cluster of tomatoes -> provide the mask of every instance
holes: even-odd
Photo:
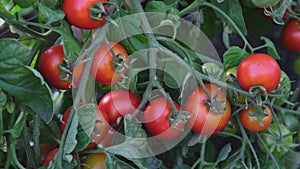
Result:
[[[141,114],[138,109],[142,99],[136,94],[126,89],[113,90],[105,94],[101,99],[97,107],[95,129],[92,135],[92,140],[85,149],[94,149],[99,143],[104,147],[110,146],[112,138],[121,125],[120,119],[128,114],[135,115],[138,119],[142,119],[145,127],[151,136],[164,140],[170,140],[179,136],[188,127],[194,132],[203,135],[209,136],[223,130],[229,122],[232,116],[232,109],[230,101],[221,87],[215,84],[207,83],[204,86],[200,85],[194,88],[190,93],[183,105],[181,105],[164,97],[159,97],[149,100]],[[259,97],[263,98],[278,88],[281,80],[281,70],[276,60],[267,54],[257,53],[248,56],[240,62],[239,66],[230,70],[234,70],[227,75],[234,75],[235,80],[244,91],[255,94]],[[76,66],[66,60],[64,49],[63,45],[55,45],[46,50],[39,59],[39,70],[47,83],[55,88],[63,90],[67,90],[71,89],[79,84],[85,65],[84,63]],[[289,135],[281,142],[292,142],[292,137],[288,128],[283,125],[272,124],[274,111],[264,102],[257,105],[247,99],[247,96],[240,94],[234,94],[230,100],[246,106],[239,112],[239,118],[243,126],[250,131],[255,132],[261,132],[261,135],[267,146],[274,146],[278,136],[275,134],[274,139],[270,139],[269,135],[277,133],[279,127],[282,135]],[[108,85],[114,84],[122,80],[128,70],[129,58],[126,49],[116,42],[105,43],[100,44],[95,53],[92,62],[90,74],[97,82]],[[84,29],[94,29],[104,24],[105,18],[101,16],[98,22],[90,18],[90,7],[95,4],[99,0],[90,0],[85,3],[79,0],[75,1],[65,0],[63,4],[63,9],[66,15],[66,18],[71,24]],[[289,49],[299,52],[300,48],[299,43],[294,43],[299,41],[299,21],[295,19],[287,23],[283,31],[282,41]],[[88,156],[85,163],[95,166],[98,165],[105,165],[105,154],[101,153],[97,153]],[[190,113],[190,118],[187,119],[187,126],[183,123],[174,123],[176,116],[182,111],[186,111]],[[62,120],[62,125],[61,130],[64,132],[72,107],[72,106],[65,111]],[[59,149],[55,148],[44,160],[43,165],[47,166]],[[278,148],[273,148],[274,155],[283,155],[287,150]],[[263,152],[267,150],[264,146],[262,142],[258,142]],[[86,4],[78,9],[75,4]],[[95,163],[95,158],[99,158],[98,164]],[[105,3],[107,1],[104,0],[99,2]],[[268,127],[269,131],[265,131]]]

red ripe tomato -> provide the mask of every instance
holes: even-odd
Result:
[[[60,148],[56,148],[54,149],[48,153],[44,160],[43,159],[42,166],[48,166],[50,164],[51,160],[53,160],[57,153],[59,149]],[[76,155],[74,154],[72,154],[74,160],[75,158],[76,160]]]
[[[100,20],[97,21],[91,18],[90,15],[91,15],[90,8],[97,2],[103,3],[108,1],[106,0],[64,0],[63,3],[63,10],[65,14],[67,20],[73,25],[80,28],[85,29],[94,29],[100,26],[105,22],[105,18],[101,17]]]
[[[73,78],[73,82],[72,80],[73,84],[73,87],[75,87],[80,83],[82,76],[83,71],[85,66],[85,63],[81,63],[77,65],[73,68],[72,72]]]
[[[215,102],[222,103],[224,104],[218,104],[218,109],[223,108],[223,112],[214,112],[210,110],[214,107],[210,107],[203,102],[207,101],[211,102],[210,101],[204,90],[201,86],[195,87],[189,95],[184,106],[184,110],[190,112],[192,116],[188,121],[189,126],[191,127],[194,132],[205,135],[210,135],[220,131],[225,128],[229,121],[231,116],[231,106],[223,91],[217,86],[213,84],[204,84],[210,94],[212,98],[216,97]]]
[[[91,69],[91,73],[94,78],[99,82],[105,84],[112,84],[117,82],[121,80],[121,75],[118,73],[121,72],[124,74],[127,72],[127,69],[121,66],[114,67],[113,64],[114,58],[112,53],[106,43],[102,43],[98,48],[95,54],[92,65]],[[121,64],[125,64],[127,65],[129,64],[129,60],[127,51],[120,45],[119,44],[114,42],[110,42],[110,45],[116,57],[117,56],[119,57],[118,58],[121,62]],[[118,68],[118,72],[116,71]]]
[[[53,160],[59,149],[57,148],[53,149],[55,150],[50,151],[43,161],[42,164],[42,166],[48,166],[51,160]]]
[[[106,154],[102,153],[93,153],[95,154],[91,154],[87,157],[82,165],[82,169],[106,169]]]
[[[292,51],[296,52],[300,52],[300,24],[299,20],[295,19],[293,19],[287,23],[284,27],[281,34],[281,38],[282,42],[286,47],[287,48]]]
[[[242,123],[245,128],[251,131],[256,132],[262,131],[269,127],[272,121],[272,113],[269,107],[267,106],[264,107],[263,110],[266,115],[263,115],[262,120],[262,126],[259,122],[258,117],[258,113],[257,109],[253,106],[251,106],[246,109],[242,110],[240,113],[240,119]]]
[[[112,124],[116,123],[119,117],[123,117],[128,114],[133,114],[136,110],[138,107],[140,103],[140,101],[139,97],[135,94],[127,90],[115,90],[110,92],[103,96],[99,103],[99,109],[104,112],[108,115],[110,124]]]
[[[113,141],[117,133],[117,131],[113,129],[109,129],[105,137],[101,142],[102,147],[104,148],[109,147],[113,145]]]
[[[95,126],[95,130],[97,130],[98,131],[94,131],[92,135],[93,139],[93,142],[90,142],[86,148],[87,149],[91,149],[97,146],[97,144],[101,142],[104,138],[105,137],[110,126],[109,127],[108,120],[109,120],[107,115],[98,109],[97,108],[96,121],[102,121],[100,122],[96,122]],[[71,109],[72,111],[72,106],[65,111],[65,112],[62,118],[62,123],[61,128],[62,132],[63,132],[66,126],[66,124],[70,115]],[[99,136],[99,132],[101,133]]]
[[[278,64],[275,59],[268,55],[260,53],[256,53],[258,54],[254,54],[250,55],[242,60],[239,65],[237,71],[237,78],[238,82],[243,89],[247,91],[249,91],[250,88],[254,86],[262,86],[267,90],[265,91],[270,92],[274,90],[278,85],[280,80],[281,72],[280,66]]]
[[[184,126],[184,125],[180,123],[176,124],[177,129],[172,128],[171,123],[169,120],[170,113],[171,115],[172,108],[170,104],[166,98],[160,97],[150,101],[150,102],[147,106],[144,111],[144,119],[145,126],[151,134],[157,138],[164,140],[168,140],[173,139],[177,137],[183,132]],[[177,110],[181,109],[179,105],[177,103],[173,102]]]
[[[55,45],[46,50],[40,57],[39,60],[38,67],[41,74],[44,78],[46,82],[50,84],[52,86],[58,89],[66,90],[71,88],[71,84],[70,80],[64,81],[61,80],[61,72],[59,68],[59,65],[63,64],[63,63],[65,56],[63,48],[63,45]]]

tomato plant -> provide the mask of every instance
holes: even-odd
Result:
[[[278,86],[280,79],[281,70],[279,65],[278,64],[275,59],[268,55],[260,53],[256,53],[249,56],[242,60],[237,69],[237,79],[239,83],[244,90],[249,91],[250,88],[256,86],[262,86],[266,89],[267,93],[272,91]]]
[[[63,5],[62,7],[68,21],[73,25],[80,28],[87,29],[94,29],[100,26],[105,22],[105,18],[104,18],[100,15],[105,13],[105,11],[102,12],[104,13],[98,13],[100,16],[94,16],[99,18],[93,18],[91,17],[92,13],[90,9],[92,7],[97,3],[103,3],[108,1],[106,0],[83,0],[85,1],[79,0],[65,0],[63,1]]]
[[[97,81],[102,83],[105,84],[112,84],[117,82],[121,80],[122,77],[121,74],[125,74],[127,70],[125,66],[129,64],[129,60],[127,51],[119,44],[114,42],[110,42],[108,47],[108,45],[104,43],[103,43],[99,46],[96,52],[94,57],[92,66],[91,71],[92,76],[94,76]]]
[[[292,51],[299,52],[300,50],[299,48],[300,46],[298,45],[300,41],[300,36],[299,21],[297,19],[293,19],[286,23],[281,33],[281,38],[282,42],[285,46],[287,48]]]
[[[61,72],[60,66],[64,63],[65,56],[64,52],[63,45],[55,45],[46,50],[41,56],[39,60],[39,70],[46,81],[52,86],[58,89],[61,89],[66,90],[71,88],[71,84],[67,74],[63,75]]]
[[[273,116],[271,111],[269,107],[267,106],[261,107],[263,113],[259,112],[254,106],[249,106],[249,107],[245,109],[240,112],[240,119],[244,127],[251,131],[255,132],[262,131],[269,127],[272,122]]]
[[[192,116],[188,121],[189,126],[191,126],[192,130],[199,134],[210,135],[214,133],[218,132],[225,128],[230,118],[231,114],[231,107],[230,103],[221,89],[221,88],[213,84],[207,84],[205,85],[212,99],[209,98],[202,87],[200,86],[192,90],[187,99],[184,106],[184,110],[190,112]],[[209,104],[206,103],[209,102]]]
[[[288,152],[292,147],[293,138],[292,134],[287,127],[282,124],[281,123],[278,127],[276,124],[271,124],[269,128],[265,131],[261,133],[260,134],[262,138],[263,141],[269,149],[273,155],[277,156],[281,156]],[[258,144],[261,150],[265,152],[267,151],[265,147],[263,146],[261,141],[259,140]],[[279,132],[281,132],[281,136],[280,134]]]
[[[166,98],[160,97],[161,98],[156,98],[150,101],[150,102],[146,107],[144,111],[144,122],[146,127],[152,135],[158,138],[165,140],[173,139],[179,136],[182,132],[184,128],[184,125],[179,123],[174,125],[176,126],[173,129],[170,118],[172,112],[172,108],[170,104]],[[180,106],[175,102],[173,103],[177,110],[180,111]]]
[[[105,137],[108,131],[109,127],[108,120],[109,120],[107,114],[102,112],[98,109],[97,108],[96,115],[96,122],[94,131],[92,135],[93,140],[87,145],[86,149],[91,149],[96,147]],[[61,127],[62,132],[64,132],[66,125],[70,115],[71,111],[73,107],[71,105],[65,112],[62,118],[62,122]]]
[[[82,165],[82,168],[85,169],[106,169],[106,155],[103,153],[96,153],[88,155],[88,157],[87,157]]]
[[[299,77],[297,73],[298,37],[299,2],[295,0],[280,1],[276,0],[233,0],[178,0],[174,1],[166,0],[152,1],[140,0],[115,1],[99,0],[26,0],[5,0],[0,3],[0,168],[95,168],[104,167],[109,169],[116,168],[274,168],[299,168],[299,139]],[[272,17],[272,22],[263,14]],[[47,166],[41,167],[43,160]],[[46,152],[49,156],[44,158]]]
[[[109,123],[112,124],[117,123],[119,118],[124,116],[128,114],[133,114],[137,109],[140,103],[140,99],[137,95],[126,90],[115,90],[108,93],[102,97],[99,103],[99,109],[105,113],[106,113],[109,119]]]
[[[262,8],[264,8],[276,5],[277,4],[281,1],[279,0],[251,0],[253,4],[257,7]]]

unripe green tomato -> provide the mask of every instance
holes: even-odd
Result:
[[[281,132],[283,136],[283,139],[279,140],[280,136],[277,125],[274,123],[270,125],[268,129],[260,133],[261,136],[264,142],[270,150],[274,156],[281,156],[283,155],[291,149],[291,146],[293,142],[293,136],[289,134],[291,134],[291,132],[285,125],[281,124],[279,125]],[[262,144],[262,143],[259,139],[258,141],[258,145],[261,150],[266,153],[267,153],[267,151]]]
[[[259,8],[264,8],[277,5],[280,1],[281,0],[251,0],[254,5]]]

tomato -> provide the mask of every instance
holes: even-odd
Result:
[[[274,6],[280,2],[280,0],[251,0],[253,4],[257,7],[262,8],[271,7],[269,6]]]
[[[250,88],[254,86],[262,86],[267,90],[265,91],[270,92],[274,90],[278,85],[280,80],[281,72],[280,66],[278,64],[275,59],[270,56],[266,54],[260,53],[256,53],[258,54],[254,54],[250,55],[242,60],[239,65],[237,71],[237,78],[238,82],[243,89],[247,91],[249,91]]]
[[[50,164],[51,160],[53,160],[59,150],[59,148],[56,148],[54,149],[48,153],[44,160],[43,159],[42,166],[48,166]],[[76,155],[74,153],[70,154],[72,155],[73,159],[76,159]]]
[[[108,116],[110,125],[111,124],[113,124],[117,123],[118,118],[123,117],[128,114],[133,114],[136,110],[138,107],[140,103],[140,101],[139,97],[135,94],[127,90],[115,90],[108,93],[102,97],[99,103],[99,107],[101,111],[105,112]]]
[[[72,71],[73,78],[72,81],[73,87],[77,87],[77,84],[78,86],[80,82],[82,77],[83,71],[85,66],[85,62],[83,63],[81,63],[75,66]]]
[[[281,156],[285,154],[289,150],[293,147],[293,137],[291,133],[288,128],[284,125],[283,124],[279,124],[279,127],[283,137],[281,140],[280,137],[279,131],[277,125],[278,124],[273,123],[275,124],[271,124],[269,128],[266,130],[260,133],[261,138],[262,136],[263,141],[271,152],[272,152],[272,155],[277,156]],[[262,142],[259,139],[258,141],[258,145],[261,150],[266,153],[267,151],[264,147]]]
[[[169,117],[172,111],[172,108],[170,104],[167,99],[163,97],[159,97],[152,100],[150,102],[146,107],[144,111],[144,119],[145,126],[150,133],[157,138],[164,140],[168,140],[173,139],[177,137],[183,132],[184,126],[184,125],[179,123],[175,125],[177,129],[172,128],[171,123],[169,119]],[[175,102],[173,102],[177,110],[180,111],[180,106]]]
[[[260,115],[257,113],[259,113],[257,109],[253,106],[249,106],[249,107],[241,111],[239,115],[240,115],[240,119],[242,123],[245,128],[251,131],[256,132],[262,131],[269,127],[272,121],[273,115],[272,117],[272,113],[269,107],[267,106],[265,106],[262,108],[264,112],[264,115]],[[262,124],[260,124],[259,120],[259,116],[262,116]]]
[[[49,152],[45,158],[42,163],[42,166],[48,166],[51,160],[53,160],[59,149],[57,148],[55,148],[55,149]]]
[[[285,47],[290,50],[296,52],[300,52],[300,24],[299,20],[295,19],[293,19],[288,22],[288,23],[285,24],[283,29],[281,33],[281,40]]]
[[[199,86],[193,89],[189,95],[184,106],[184,110],[191,113],[192,117],[188,119],[188,124],[194,132],[205,135],[210,135],[214,133],[218,132],[224,129],[230,119],[231,113],[231,106],[223,91],[217,86],[213,84],[204,84],[212,98],[216,97],[213,102],[209,98],[206,94],[203,88]],[[222,103],[215,106],[208,106],[204,101],[208,101],[212,103]],[[218,112],[212,110],[217,107]],[[222,108],[222,110],[219,109]],[[216,104],[211,104],[214,105]]]
[[[101,142],[104,138],[106,135],[109,128],[108,119],[107,115],[98,109],[97,108],[96,121],[95,127],[94,131],[92,135],[93,139],[93,141],[88,144],[86,148],[87,149],[91,149],[97,146],[97,144]],[[70,115],[71,109],[72,111],[72,106],[65,111],[65,112],[62,118],[62,123],[61,128],[62,132],[64,131],[66,124]],[[100,135],[98,134],[101,133]],[[100,122],[97,122],[98,121]]]
[[[101,142],[102,147],[104,148],[112,146],[113,144],[114,137],[116,136],[117,131],[113,129],[109,129],[106,135],[102,141]]]
[[[46,143],[42,143],[44,144],[39,144],[40,152],[40,157],[41,161],[45,161],[44,160],[49,153],[53,150],[56,149],[56,146]]]
[[[93,61],[91,69],[91,73],[94,78],[99,82],[105,84],[112,84],[117,82],[121,80],[121,75],[119,74],[120,72],[124,74],[128,71],[127,70],[124,66],[120,65],[116,67],[114,67],[114,58],[112,53],[106,43],[102,43],[98,48],[93,59]],[[120,45],[119,44],[114,42],[110,42],[110,45],[115,55],[116,56],[117,56],[121,63],[119,64],[124,64],[128,65],[129,64],[129,60],[127,51]]]
[[[105,18],[101,17],[100,20],[97,21],[91,18],[90,15],[91,15],[90,8],[97,2],[103,3],[108,1],[106,0],[64,0],[63,3],[63,10],[65,14],[66,19],[73,25],[80,28],[87,29],[94,29],[100,26],[105,22]]]
[[[87,157],[82,165],[82,169],[106,169],[106,154],[102,153],[93,153],[95,154],[91,154]]]
[[[280,118],[280,122],[286,126],[291,132],[297,132],[297,131],[300,127],[300,123],[297,117],[298,116],[296,116],[293,114],[286,113],[283,118],[282,121]]]
[[[63,45],[55,45],[44,51],[42,55],[41,55],[39,59],[38,68],[41,74],[44,78],[47,83],[54,87],[58,89],[66,90],[71,88],[71,84],[70,80],[62,81],[61,78],[61,72],[59,68],[59,65],[63,64],[65,56],[63,48]]]

